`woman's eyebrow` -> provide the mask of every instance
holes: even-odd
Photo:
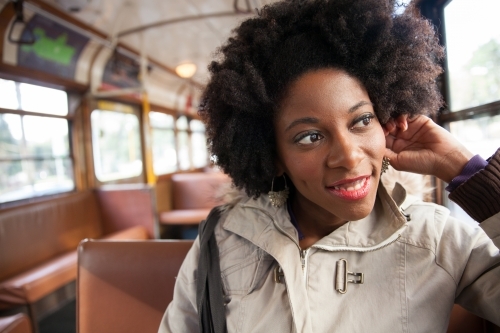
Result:
[[[289,130],[293,127],[299,124],[314,124],[319,122],[320,121],[316,118],[310,117],[305,117],[293,121],[285,130],[285,132]]]
[[[348,113],[351,113],[355,111],[361,107],[365,105],[369,105],[373,106],[373,103],[366,101],[361,101],[359,102],[350,108],[349,107]]]

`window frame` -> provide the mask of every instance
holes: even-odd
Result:
[[[14,81],[16,88],[17,99],[19,103],[20,93],[20,84],[25,83],[42,87],[60,90],[65,92],[67,96],[66,101],[68,105],[68,115],[56,115],[40,112],[26,111],[21,108],[20,102],[17,109],[11,109],[0,107],[0,114],[10,114],[19,115],[23,121],[24,116],[31,116],[66,120],[68,128],[68,154],[61,158],[69,160],[71,164],[71,168],[73,187],[69,190],[57,191],[45,194],[37,194],[24,198],[4,202],[0,202],[0,209],[6,207],[14,206],[20,204],[36,201],[67,194],[76,191],[78,186],[74,154],[73,135],[73,126],[74,114],[70,108],[72,98],[71,93],[62,87],[35,81],[22,79],[1,73],[0,79]],[[12,158],[4,157],[0,157],[0,162],[23,161],[43,161],[54,160],[55,156],[49,157],[45,157],[29,155]]]
[[[500,115],[500,98],[499,100],[471,107],[456,111],[452,111],[446,107],[442,108],[438,114],[434,119],[439,125],[448,130],[450,129],[450,124],[454,122],[486,117],[491,118]],[[418,5],[423,16],[430,20],[433,24],[438,34],[441,45],[446,46],[446,41],[445,16],[444,11],[446,6],[454,0],[422,0]],[[450,87],[450,79],[447,72],[448,70],[447,56],[442,64],[444,71],[438,79],[438,84],[445,102],[445,105],[449,105],[451,96]],[[446,183],[438,179],[434,179],[435,189],[436,187],[435,198],[436,203],[446,206],[449,201],[447,197],[447,193],[444,189]]]
[[[140,109],[137,104],[124,102],[126,101],[111,99],[97,99],[91,98],[89,105],[88,105],[86,118],[88,126],[85,126],[85,135],[87,135],[86,142],[91,143],[90,145],[86,144],[86,155],[90,161],[87,165],[87,175],[90,188],[91,187],[98,187],[110,184],[125,184],[146,183],[145,147],[143,138],[145,134],[143,128],[143,120],[141,117]],[[107,111],[122,113],[130,113],[137,117],[138,121],[140,152],[140,156],[142,164],[141,172],[139,175],[131,177],[100,181],[96,174],[94,150],[94,145],[96,144],[93,139],[91,114],[96,110]],[[125,112],[119,108],[131,109],[131,112]],[[114,105],[117,108],[107,108],[102,106]]]
[[[202,167],[193,167],[193,153],[191,136],[193,132],[191,129],[190,124],[191,120],[196,120],[201,121],[200,117],[196,115],[177,112],[160,106],[151,104],[149,112],[154,112],[163,113],[174,117],[174,136],[175,146],[177,157],[176,170],[170,173],[162,174],[155,174],[155,177],[158,178],[168,177],[175,173],[181,173],[192,172],[202,170],[207,167],[209,167],[209,155],[207,150],[207,163]],[[185,169],[181,169],[180,166],[179,150],[178,133],[181,131],[185,131],[188,135],[189,147],[188,151],[189,157],[189,168]],[[177,123],[178,118],[185,116],[187,120],[187,129],[183,130],[178,130]],[[151,123],[148,123],[147,131],[149,132],[149,136],[151,140],[151,148],[152,146],[152,131],[153,127]],[[206,130],[202,133],[204,133],[206,139]],[[198,133],[201,131],[193,131]],[[147,116],[149,119],[149,114]]]

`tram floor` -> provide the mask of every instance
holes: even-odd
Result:
[[[40,321],[39,324],[40,333],[76,333],[76,300],[74,300],[69,302],[53,313],[47,316]]]

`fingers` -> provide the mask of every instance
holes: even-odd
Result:
[[[384,135],[386,136],[391,135],[396,136],[399,132],[403,132],[407,130],[408,128],[408,115],[404,114],[403,114],[394,119],[394,118],[389,119],[389,120],[384,126],[383,124]]]
[[[397,160],[398,156],[397,154],[390,149],[388,148],[387,147],[384,156],[388,158],[389,158],[390,161],[389,162],[391,166],[397,170],[398,170]]]
[[[408,115],[406,114],[402,115],[401,115],[396,118],[397,127],[401,129],[403,132],[407,130],[408,128]]]
[[[384,133],[388,133],[384,135],[388,136],[387,135],[387,134],[392,133],[396,128],[397,127],[395,122],[393,118],[391,118],[384,126],[383,124]]]

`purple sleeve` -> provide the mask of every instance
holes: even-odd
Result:
[[[478,155],[471,158],[464,168],[460,174],[453,179],[445,189],[449,192],[451,192],[459,186],[466,181],[476,173],[484,169],[488,163],[488,162]]]
[[[457,203],[470,216],[474,219],[479,222],[483,221],[500,212],[500,149],[498,149],[493,156],[488,159],[487,164],[484,168],[477,171],[453,190],[449,195],[449,199]]]

